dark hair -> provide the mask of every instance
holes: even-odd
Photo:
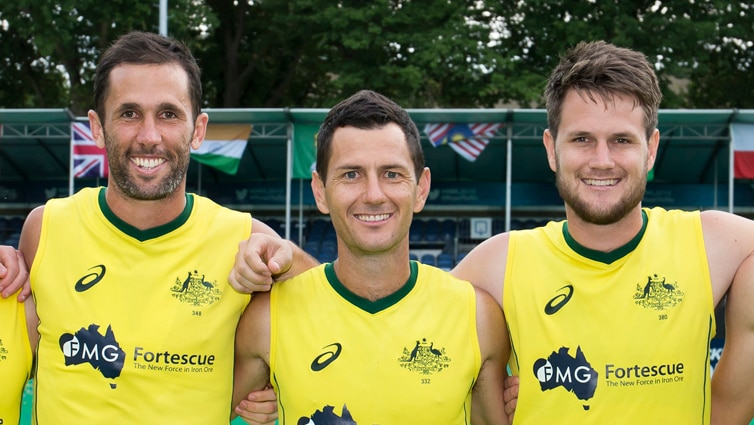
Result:
[[[401,128],[404,134],[413,164],[417,182],[425,166],[423,151],[420,142],[419,131],[406,110],[390,99],[378,93],[368,90],[362,90],[337,104],[329,112],[319,130],[317,137],[316,169],[323,182],[326,180],[326,173],[329,162],[333,136],[337,128],[349,126],[361,129],[376,129],[381,128],[390,123],[395,123]]]
[[[546,103],[548,127],[551,133],[556,137],[562,114],[562,103],[569,90],[576,89],[580,94],[594,100],[594,95],[598,95],[606,102],[612,101],[616,95],[625,95],[634,99],[635,105],[643,108],[646,133],[648,139],[658,125],[658,110],[662,97],[657,77],[651,65],[643,54],[630,49],[618,47],[602,41],[582,42],[567,51],[549,77],[544,94]]]
[[[109,76],[114,68],[122,64],[161,64],[178,63],[188,75],[189,93],[192,103],[193,119],[201,113],[202,92],[201,79],[201,71],[195,59],[185,44],[172,38],[153,33],[134,31],[126,34],[117,39],[111,46],[104,51],[99,60],[96,70],[94,82],[94,109],[100,117],[104,117],[105,100],[109,87]]]

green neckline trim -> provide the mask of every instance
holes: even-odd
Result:
[[[566,242],[571,249],[582,256],[605,264],[609,264],[623,257],[634,250],[640,242],[646,230],[648,222],[648,216],[645,210],[642,209],[642,227],[639,233],[627,243],[621,247],[609,252],[605,252],[589,249],[579,244],[570,234],[568,230],[568,225],[567,221],[563,224],[562,231],[563,235]]]
[[[418,265],[416,261],[410,261],[410,276],[404,285],[395,292],[381,299],[373,301],[364,298],[347,289],[338,278],[336,274],[332,263],[326,263],[324,271],[329,283],[334,290],[350,303],[359,308],[369,313],[374,314],[379,312],[395,304],[402,299],[415,287],[418,273]]]
[[[108,206],[106,200],[106,188],[102,187],[98,195],[98,202],[101,210],[106,219],[122,232],[142,242],[151,239],[159,237],[165,234],[169,233],[178,228],[186,222],[190,216],[194,203],[194,198],[186,192],[186,203],[184,209],[179,216],[170,222],[150,229],[141,230],[127,223],[115,215],[115,214]]]

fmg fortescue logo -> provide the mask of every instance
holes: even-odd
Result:
[[[575,355],[571,356],[567,347],[561,347],[557,352],[553,352],[546,358],[541,358],[535,361],[533,368],[534,374],[540,383],[541,391],[551,390],[561,387],[567,391],[572,393],[580,400],[589,400],[594,396],[598,380],[598,372],[591,367],[580,347],[577,347]],[[584,405],[584,410],[589,410],[589,405]]]
[[[104,335],[99,333],[99,325],[91,324],[86,328],[82,328],[74,333],[64,333],[59,340],[59,345],[65,357],[65,366],[89,363],[91,367],[98,371],[106,378],[115,378],[119,377],[124,366],[125,352],[120,346],[116,339],[112,329],[109,325]],[[115,388],[115,384],[111,384],[111,388]]]

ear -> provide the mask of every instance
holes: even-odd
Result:
[[[96,145],[100,148],[105,148],[105,141],[103,129],[100,119],[97,113],[93,110],[89,110],[87,115],[89,120],[91,132],[94,139]]]
[[[315,200],[317,206],[319,211],[324,214],[329,214],[329,207],[328,209],[325,193],[324,183],[317,172],[313,170],[312,174],[311,187]]]
[[[198,117],[196,118],[194,126],[194,131],[191,142],[191,148],[195,150],[200,147],[206,135],[207,128],[208,122],[208,115],[205,113],[200,113]]]
[[[650,138],[648,142],[647,171],[651,170],[654,166],[658,149],[660,136],[659,130],[655,129]]]
[[[555,150],[555,140],[552,135],[548,128],[543,132],[543,143],[546,150],[547,158],[550,169],[555,173],[557,169],[557,164]]]
[[[422,172],[417,185],[416,201],[413,212],[418,213],[422,210],[425,204],[429,194],[431,185],[431,175],[429,167],[425,167]]]

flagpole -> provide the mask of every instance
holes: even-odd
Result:
[[[198,167],[198,174],[197,191],[197,195],[202,195],[201,186],[202,188],[202,165],[201,163],[197,161]]]
[[[728,187],[729,193],[728,200],[729,198],[729,204],[728,209],[730,213],[733,213],[734,199],[734,151],[735,147],[734,145],[733,134],[729,125],[729,174],[728,178],[729,188]]]
[[[285,238],[289,240],[291,239],[291,209],[292,195],[291,191],[292,179],[292,170],[293,166],[292,159],[293,131],[293,127],[290,120],[287,125],[286,156],[286,180],[285,203],[285,211],[286,225]],[[288,110],[286,109],[287,115],[290,117]],[[299,226],[303,225],[300,221]],[[299,239],[299,244],[302,242]]]
[[[512,126],[509,121],[507,124],[506,159],[506,182],[505,205],[505,227],[506,231],[510,231],[511,227],[511,202],[512,180],[512,146],[513,142],[512,137]]]
[[[72,129],[73,123],[70,123],[69,129],[71,133],[69,139],[69,185],[69,196],[73,195],[73,191],[74,187],[73,183],[74,155],[74,150],[73,131]]]
[[[167,37],[167,0],[160,0],[159,5],[159,34]]]

